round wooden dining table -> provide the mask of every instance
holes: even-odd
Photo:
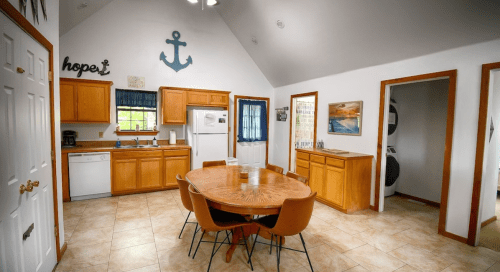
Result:
[[[311,189],[305,184],[297,180],[267,169],[245,166],[216,166],[192,170],[186,174],[186,178],[194,187],[198,191],[205,196],[209,205],[214,208],[225,211],[245,215],[269,215],[278,214],[285,199],[290,198],[305,198],[311,194]],[[233,232],[232,244],[226,254],[226,262],[230,261],[233,253],[242,235],[241,231],[237,228]],[[244,228],[245,237],[257,233],[258,226],[254,225]],[[271,234],[260,232],[259,235],[267,239],[271,239]],[[248,173],[248,178],[244,178],[245,173]]]

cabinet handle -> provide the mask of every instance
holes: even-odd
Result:
[[[22,68],[20,67],[16,67],[18,68],[16,69],[18,73],[22,73],[21,74],[25,72],[26,71]]]

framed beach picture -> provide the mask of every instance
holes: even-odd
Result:
[[[328,133],[331,134],[350,135],[359,136],[361,135],[362,113],[362,101],[351,101],[353,102],[331,103],[329,104],[328,127]]]

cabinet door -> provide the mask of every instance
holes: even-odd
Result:
[[[70,82],[65,82],[61,81],[60,86],[60,106],[61,122],[72,122],[77,121],[77,90],[76,83]]]
[[[296,173],[305,177],[308,177],[309,179],[309,169],[307,168],[302,167],[298,166],[296,168]]]
[[[118,159],[113,161],[113,179],[112,183],[113,187],[113,193],[116,192],[129,191],[137,189],[137,159]]]
[[[140,158],[139,162],[140,189],[158,188],[162,188],[162,158]]]
[[[165,164],[165,186],[177,185],[176,176],[178,174],[180,174],[183,179],[184,179],[187,172],[189,172],[190,168],[190,160],[188,156],[182,156],[178,157],[166,157],[164,158]]]
[[[345,173],[344,169],[339,168],[330,166],[326,166],[326,182],[325,198],[338,206],[343,207],[344,202],[344,179]]]
[[[186,124],[186,91],[168,90],[163,90],[162,97],[163,101],[162,105],[163,109],[162,108],[163,118],[163,124]]]
[[[83,122],[93,122],[110,123],[110,90],[109,85],[88,83],[78,83],[77,94],[78,116],[78,121]]]
[[[325,173],[325,165],[312,162],[310,162],[310,168],[309,185],[312,191],[315,191],[319,194],[317,195],[324,198],[324,193],[323,188]]]
[[[198,92],[188,92],[187,95],[187,104],[192,105],[208,105],[209,103],[209,97],[208,93]]]
[[[226,94],[210,94],[210,105],[228,105],[229,103],[229,96]]]

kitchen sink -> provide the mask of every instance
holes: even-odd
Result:
[[[118,147],[113,147],[116,149],[123,149],[140,148],[157,148],[161,146],[159,145],[125,145]]]

